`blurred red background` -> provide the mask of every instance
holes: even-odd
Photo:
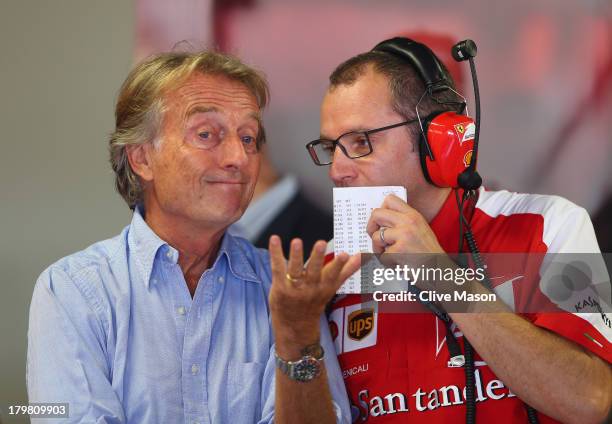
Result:
[[[314,167],[309,160],[303,145],[318,136],[319,104],[327,85],[327,77],[336,65],[352,55],[369,49],[381,40],[397,34],[440,34],[454,40],[473,38],[478,45],[477,67],[481,93],[482,111],[481,156],[478,164],[488,187],[562,195],[594,212],[611,189],[612,135],[612,9],[611,2],[559,0],[496,2],[495,7],[485,0],[437,1],[316,1],[246,0],[222,1],[192,0],[171,3],[161,0],[138,0],[137,5],[136,60],[156,51],[172,49],[181,39],[196,47],[217,47],[236,54],[268,75],[272,91],[272,102],[265,116],[272,160],[280,170],[297,174],[311,196],[327,208],[331,197],[325,168]],[[467,63],[456,67],[464,73],[464,94],[472,101],[472,85]]]

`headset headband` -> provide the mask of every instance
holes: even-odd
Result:
[[[372,50],[382,52],[388,53],[402,60],[407,61],[413,66],[423,81],[428,92],[433,93],[446,89],[451,86],[450,81],[450,77],[434,53],[426,46],[411,39],[400,37],[396,37],[384,41],[376,45]]]

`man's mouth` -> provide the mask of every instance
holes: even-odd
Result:
[[[246,181],[240,180],[208,180],[207,182],[211,184],[220,184],[237,185],[241,185],[246,184]]]

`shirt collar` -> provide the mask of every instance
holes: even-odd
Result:
[[[162,239],[149,227],[144,218],[144,208],[139,204],[135,209],[129,230],[128,241],[130,252],[135,257],[140,269],[145,285],[149,288],[151,281],[151,276],[156,258],[176,264],[178,262],[179,252]],[[235,238],[226,232],[222,239],[218,255],[211,269],[215,269],[223,256],[227,258],[230,272],[239,279],[261,283],[261,279],[257,275],[247,255],[246,242]]]
[[[222,256],[226,256],[230,272],[239,279],[258,283],[262,282],[253,265],[253,260],[246,255],[255,250],[254,246],[249,242],[243,239],[234,237],[226,231],[222,239],[218,255],[212,268],[214,269]]]
[[[138,205],[134,211],[128,234],[128,245],[130,250],[130,254],[134,256],[138,265],[145,284],[148,288],[150,284],[151,276],[155,260],[159,253],[159,257],[176,264],[178,260],[178,251],[163,240],[149,227],[144,218],[144,209],[142,205]]]

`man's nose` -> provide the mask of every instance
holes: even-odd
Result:
[[[337,147],[334,152],[332,165],[330,165],[329,174],[331,180],[338,186],[348,185],[351,181],[355,179],[357,175],[354,160],[346,156],[339,146]]]
[[[248,154],[245,149],[245,147],[240,136],[236,134],[226,137],[221,143],[221,166],[224,168],[230,168],[241,169],[246,166],[249,160]]]

